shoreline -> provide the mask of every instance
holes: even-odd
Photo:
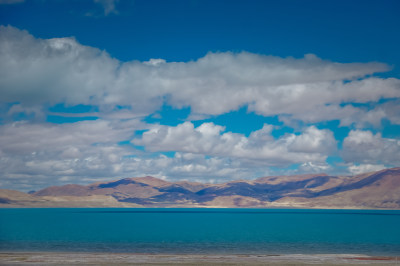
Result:
[[[388,265],[400,265],[400,256],[372,256],[360,254],[272,254],[268,255],[264,254],[195,254],[155,254],[133,253],[119,253],[71,252],[12,252],[0,251],[0,265],[189,265],[290,265],[375,265],[379,264]]]

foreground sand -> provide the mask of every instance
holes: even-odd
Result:
[[[163,255],[159,254],[134,254],[122,253],[118,254],[114,253],[56,253],[34,252],[30,253],[26,252],[0,252],[0,265],[329,265],[376,265],[380,264],[389,265],[400,265],[400,257],[373,257],[364,255],[346,254],[329,254],[307,255],[300,254],[286,255],[216,255],[182,254],[175,255],[167,254]]]

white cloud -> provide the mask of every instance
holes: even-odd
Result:
[[[163,155],[153,158],[142,158],[136,157],[126,161],[124,166],[128,172],[135,173],[136,176],[149,175],[171,180],[186,180],[203,182],[218,183],[231,180],[240,179],[249,179],[259,177],[259,175],[254,175],[257,171],[264,174],[268,172],[268,167],[259,166],[258,168],[250,168],[244,163],[239,160],[236,160],[224,157],[212,157],[208,158],[203,155],[199,154],[176,152],[174,157],[168,157]]]
[[[374,134],[370,131],[356,130],[352,130],[347,137],[343,140],[343,148],[342,153],[343,159],[347,162],[354,162],[364,164],[377,164],[378,162],[387,165],[400,165],[400,140],[396,139],[386,138],[382,138],[381,134],[379,133]]]
[[[396,99],[398,100],[390,101],[389,101],[383,104],[378,107],[377,108],[379,112],[384,114],[385,117],[383,117],[387,119],[392,123],[398,125],[400,125],[400,99]]]
[[[332,120],[340,120],[340,126],[349,126],[353,125],[357,128],[366,128],[372,126],[378,129],[381,125],[382,119],[386,119],[395,124],[400,124],[400,106],[397,101],[392,101],[382,104],[378,104],[373,108],[368,108],[365,106],[355,107],[349,104],[342,106],[338,104],[332,104],[321,106],[315,106],[313,109],[305,108],[304,109],[289,115],[280,115],[279,119],[287,125],[295,126],[300,121],[307,123],[315,123]]]
[[[99,120],[95,121],[84,121],[71,124],[32,124],[24,122],[17,122],[0,126],[0,152],[24,155],[34,152],[38,153],[46,150],[50,148],[58,152],[63,152],[69,147],[78,147],[83,150],[94,143],[98,145],[105,144],[114,143],[120,140],[126,140],[133,134],[135,129],[140,129],[140,122],[136,121],[132,121],[113,123],[108,121]]]
[[[301,164],[298,169],[298,172],[303,173],[325,173],[331,170],[332,170],[332,166],[324,162],[323,163],[319,163],[308,162]]]
[[[135,149],[130,145],[118,145],[118,142],[130,139],[136,130],[148,127],[138,120],[111,121],[97,120],[63,124],[16,122],[8,124],[0,125],[0,163],[2,188],[20,189],[28,191],[38,189],[52,185],[59,185],[69,183],[82,184],[119,178],[150,175],[177,180],[195,180],[205,182],[220,182],[234,179],[259,177],[255,173],[263,174],[269,170],[267,166],[249,167],[248,163],[226,157],[207,157],[200,154],[176,152],[174,157],[169,157],[162,155],[155,156],[151,153],[146,153]],[[216,128],[204,126],[201,128],[202,134],[210,136],[215,134]]]
[[[243,135],[229,132],[223,133],[224,128],[212,123],[204,123],[196,129],[191,122],[186,122],[175,127],[165,126],[156,126],[144,133],[141,139],[134,139],[133,143],[137,145],[142,145],[151,151],[178,151],[216,156],[240,158],[248,160],[255,160],[266,165],[287,165],[293,163],[316,162],[324,162],[328,155],[336,150],[336,142],[331,131],[327,130],[320,130],[313,126],[309,127],[300,135],[288,134],[278,139],[274,139],[271,135],[272,126],[266,125],[261,129],[252,133],[248,138]]]
[[[19,102],[24,105],[51,104],[62,102],[76,104],[95,103],[102,100],[103,96],[112,86],[114,79],[114,72],[118,65],[117,61],[110,58],[108,54],[97,49],[80,45],[74,38],[36,39],[25,31],[21,31],[15,28],[0,26],[0,90],[2,102]]]
[[[356,175],[371,172],[378,171],[387,168],[385,165],[381,164],[375,165],[377,164],[362,164],[356,165],[354,164],[348,167],[348,168],[351,174]]]
[[[250,110],[253,110],[262,115],[287,114],[293,114],[296,118],[307,120],[315,116],[314,110],[318,110],[324,112],[317,115],[317,121],[325,118],[335,118],[335,116],[341,118],[343,110],[336,105],[345,102],[352,102],[363,103],[372,101],[376,101],[382,98],[400,97],[400,81],[396,79],[367,78],[360,81],[355,80],[349,83],[344,83],[340,80],[332,81],[329,80],[320,82],[301,83],[284,85],[257,91],[257,98],[263,100],[255,101],[250,105]]]
[[[309,122],[316,122],[328,119],[340,119],[346,124],[363,119],[371,120],[373,124],[379,123],[381,115],[377,113],[373,118],[363,115],[366,111],[357,107],[340,107],[341,103],[355,102],[360,103],[377,101],[383,98],[400,98],[400,80],[393,78],[384,79],[364,76],[389,70],[388,66],[380,63],[337,63],[323,60],[313,55],[307,55],[303,58],[284,58],[247,53],[210,53],[196,61],[184,62],[166,62],[162,59],[152,59],[145,62],[133,61],[124,63],[112,58],[105,52],[92,47],[84,46],[72,38],[37,39],[27,33],[12,27],[0,27],[0,90],[2,102],[18,102],[25,106],[64,102],[68,104],[97,104],[101,110],[113,110],[115,106],[128,106],[133,113],[144,115],[153,113],[166,103],[178,108],[190,105],[192,118],[201,115],[219,115],[249,104],[249,110],[262,115],[283,115]],[[347,121],[348,114],[352,118]]]
[[[328,154],[335,150],[336,146],[336,142],[334,138],[332,133],[328,130],[320,130],[313,126],[306,129],[301,135],[291,135],[292,142],[288,146],[289,151],[296,152],[315,153],[315,152],[323,154]]]
[[[135,152],[131,147],[117,144],[119,142],[130,138],[134,131],[142,128],[142,123],[137,120],[118,122],[96,120],[98,121],[84,121],[71,124],[35,124],[24,122],[15,122],[11,124],[0,125],[0,167],[3,184],[6,181],[16,185],[27,179],[33,187],[44,182],[51,184],[58,184],[62,178],[69,177],[69,180],[80,183],[82,178],[116,177],[120,173],[119,168],[124,157]]]

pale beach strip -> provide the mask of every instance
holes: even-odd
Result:
[[[0,252],[0,265],[183,265],[283,265],[366,265],[400,265],[400,256],[382,257],[384,256],[372,256],[353,254],[316,254],[312,255],[306,254],[264,255],[240,255],[224,254],[220,255],[190,254],[143,254],[121,253],[78,253],[56,252]]]

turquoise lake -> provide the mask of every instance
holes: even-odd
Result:
[[[103,209],[59,208],[57,209],[0,209],[0,251],[49,251],[163,253],[252,254],[335,253],[381,255],[400,255],[400,211],[354,210],[245,209],[123,209],[105,208]]]

